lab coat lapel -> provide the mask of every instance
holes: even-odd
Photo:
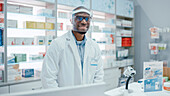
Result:
[[[83,70],[83,84],[86,84],[88,80],[88,71],[87,73],[88,69],[88,64],[86,64],[88,60],[87,60],[90,53],[91,48],[91,44],[89,38],[87,37],[86,36],[87,40],[85,46],[85,51],[84,58],[84,62],[83,67],[84,65]]]
[[[80,81],[81,84],[82,82],[82,71],[80,57],[78,51],[77,46],[75,42],[75,40],[71,31],[68,33],[68,37],[65,39],[70,42],[68,43],[71,49],[75,59],[76,63],[75,65],[74,63],[75,68],[78,69],[78,73],[75,74],[79,74],[80,78],[81,83]],[[77,81],[76,79],[75,84]],[[78,78],[78,76],[75,77]],[[77,67],[79,68],[76,68]],[[75,71],[76,73],[76,70]]]

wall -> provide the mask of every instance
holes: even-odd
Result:
[[[169,3],[170,5],[170,0],[134,0],[135,2],[135,65],[136,63],[135,68],[137,70],[137,74],[135,77],[135,81],[143,77],[143,62],[145,61],[149,61],[153,56],[150,55],[150,51],[148,45],[151,41],[152,42],[154,41],[150,39],[150,35],[149,28],[154,26],[161,27],[168,27],[170,28],[170,8]],[[160,41],[162,42],[166,42],[168,44],[167,48],[168,47],[166,51],[161,52],[161,55],[158,56],[158,59],[161,60],[168,60],[169,64],[170,62],[170,54],[166,54],[169,53],[170,53],[170,33],[163,33],[162,35],[161,33],[161,37]],[[170,63],[169,66],[170,68]]]

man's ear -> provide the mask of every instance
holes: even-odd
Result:
[[[71,24],[73,24],[73,20],[71,18],[70,20]]]

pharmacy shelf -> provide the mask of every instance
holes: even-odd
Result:
[[[24,53],[35,54],[39,54],[39,52],[46,52],[46,46],[44,45],[8,45],[7,48],[8,55],[10,55],[10,53],[19,53],[17,54]]]
[[[131,66],[135,65],[133,64],[130,65],[118,66],[120,68]]]
[[[134,27],[130,26],[120,26],[116,25],[117,28],[129,28],[130,29]]]
[[[114,34],[116,33],[108,32],[104,32],[100,31],[102,32],[92,32],[92,34],[98,33],[103,34]]]
[[[12,37],[25,38],[23,37],[28,38],[34,38],[36,36],[46,36],[46,30],[31,29],[18,28],[8,28],[7,31],[7,37]],[[51,31],[50,29],[50,32],[55,33],[55,31]]]
[[[7,83],[5,82],[0,82],[0,87],[6,86],[19,84],[33,82],[42,80],[39,78],[41,77],[35,77],[23,78],[22,76],[22,79],[17,81],[8,81]]]
[[[9,4],[13,3],[11,4],[19,4],[26,5],[35,6],[46,7],[46,4],[55,4],[55,2],[48,2],[44,0],[8,0],[7,3]]]
[[[23,30],[29,30],[32,31],[30,30],[34,31],[32,30],[36,31],[35,30],[48,31],[56,31],[54,30],[42,29],[34,29],[22,28],[7,28],[7,30],[10,29]]]
[[[134,38],[134,36],[115,36],[118,37],[125,37]]]
[[[34,15],[21,13],[8,12],[7,11],[7,15],[19,15],[25,17],[25,16],[29,16],[31,18],[43,17],[46,18],[56,18],[52,16],[44,16]]]
[[[117,18],[127,19],[131,20],[135,18],[131,17],[130,17],[117,15],[116,14]]]

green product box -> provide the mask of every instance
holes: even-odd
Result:
[[[15,62],[17,63],[26,61],[26,54],[14,54],[15,58]]]

